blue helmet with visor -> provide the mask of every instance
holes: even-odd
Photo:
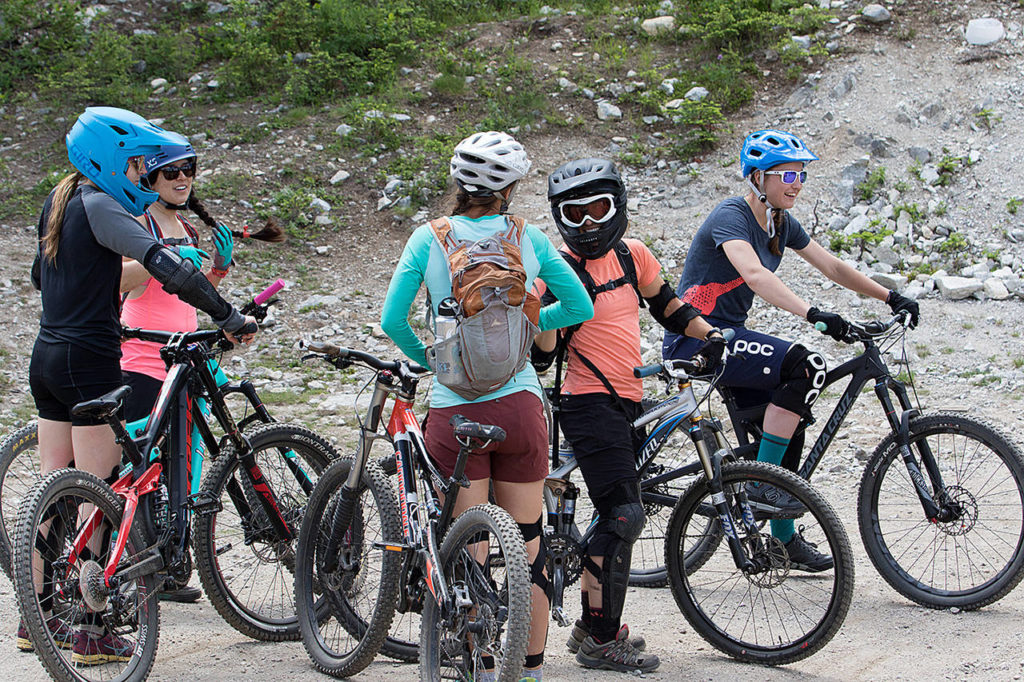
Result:
[[[69,160],[76,169],[136,217],[142,215],[148,205],[158,198],[157,194],[131,181],[126,174],[129,159],[157,153],[163,145],[179,143],[179,136],[153,124],[132,111],[111,107],[89,107],[75,122],[65,139]]]

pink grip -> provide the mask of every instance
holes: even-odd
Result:
[[[258,305],[262,305],[279,291],[284,288],[285,284],[284,279],[278,279],[254,298],[254,302]]]

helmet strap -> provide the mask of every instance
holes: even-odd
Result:
[[[759,201],[765,205],[766,209],[766,226],[769,239],[774,238],[776,232],[774,223],[773,214],[776,209],[767,199],[767,196],[763,189],[764,182],[763,173],[760,184],[761,188],[754,184],[751,179],[753,172],[747,178],[747,184],[757,197]]]
[[[179,205],[168,202],[162,198],[158,198],[156,202],[168,209],[178,211],[187,209],[187,203]]]

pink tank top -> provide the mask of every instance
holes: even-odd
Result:
[[[183,332],[195,331],[198,327],[197,310],[172,294],[165,292],[159,282],[151,277],[146,283],[142,295],[136,298],[123,300],[120,323],[125,326],[156,330]],[[133,339],[122,342],[122,353],[121,366],[122,370],[140,373],[162,381],[166,376],[166,367],[158,352],[162,344]],[[146,216],[149,229],[162,244],[185,244],[196,245],[198,235],[190,224],[179,216],[188,236],[186,240],[176,239],[165,239],[152,216],[147,211]]]

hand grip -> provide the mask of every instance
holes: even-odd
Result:
[[[341,355],[343,349],[333,344],[325,342],[314,341],[307,344],[305,344],[310,351],[326,355],[330,357],[337,357]]]
[[[278,292],[285,287],[285,283],[283,279],[278,279],[252,300],[258,305],[262,305]]]
[[[644,378],[656,375],[662,370],[662,365],[659,363],[640,367],[636,367],[633,369],[633,373],[636,378]]]

